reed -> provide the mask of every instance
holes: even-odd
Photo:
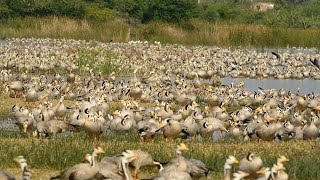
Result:
[[[305,29],[281,27],[250,24],[241,24],[234,22],[210,22],[197,19],[193,19],[183,24],[176,25],[157,22],[153,22],[146,24],[138,24],[134,25],[128,24],[125,19],[117,18],[99,22],[94,20],[86,19],[75,19],[67,17],[27,17],[25,18],[16,18],[8,20],[0,24],[0,37],[6,37],[10,38],[15,37],[20,38],[24,37],[45,38],[65,38],[72,39],[95,40],[103,42],[115,41],[116,42],[127,42],[131,40],[147,40],[151,42],[155,41],[159,41],[163,43],[175,43],[189,45],[213,45],[227,47],[247,47],[262,48],[271,47],[275,48],[292,47],[320,47],[320,29]]]

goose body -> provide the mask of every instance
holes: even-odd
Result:
[[[314,121],[312,120],[309,125],[306,125],[303,130],[303,137],[304,139],[313,140],[317,138],[319,134],[319,130],[314,123]]]
[[[180,123],[180,122],[174,120],[168,119],[164,120],[163,119],[163,124],[164,124],[162,129],[164,138],[167,139],[177,139],[179,136],[182,129],[182,127]]]
[[[36,132],[35,130],[34,136],[38,136],[42,137],[46,136],[50,134],[55,135],[59,133],[61,133],[67,131],[68,127],[69,127],[67,123],[63,121],[59,120],[51,120],[47,121],[42,121],[37,123],[36,128]]]
[[[245,172],[250,174],[250,176],[254,177],[258,176],[256,174],[256,171],[260,170],[262,168],[263,164],[263,162],[260,157],[257,157],[253,154],[255,153],[249,153],[246,158],[243,158],[239,163],[239,170],[243,172]]]
[[[3,169],[0,169],[0,179],[5,180],[16,180],[15,176],[9,172]]]
[[[186,159],[181,155],[183,151],[184,152],[188,151],[188,147],[185,144],[181,143],[178,147],[176,151],[177,157],[178,158],[172,161],[166,166],[165,166],[163,170],[159,172],[157,177],[153,178],[156,180],[175,180],[173,179],[182,180],[192,180],[192,178],[190,174],[188,172],[188,165]]]
[[[99,147],[97,148],[95,148],[91,156],[88,153],[86,156],[86,160],[90,161],[88,162],[90,163],[81,163],[73,166],[62,172],[61,173],[61,174],[55,177],[50,178],[52,179],[67,180],[71,179],[76,180],[87,180],[92,179],[98,174],[99,170],[99,163],[96,162],[95,157],[99,154],[101,154],[105,152]]]

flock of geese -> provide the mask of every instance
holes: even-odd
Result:
[[[86,163],[80,163],[68,168],[55,177],[51,177],[51,180],[55,179],[64,180],[92,180],[107,179],[118,180],[127,179],[125,180],[139,179],[139,169],[148,166],[159,166],[158,174],[154,177],[150,179],[155,180],[190,180],[199,179],[208,175],[209,170],[204,163],[198,160],[186,158],[181,154],[189,150],[187,146],[183,142],[176,148],[176,157],[172,159],[164,166],[161,163],[154,161],[150,154],[147,152],[139,150],[127,150],[118,155],[110,157],[106,156],[99,161],[97,156],[106,152],[100,147],[96,147],[92,154],[86,154],[84,160],[89,161]],[[224,180],[239,180],[246,179],[269,180],[287,180],[289,176],[285,171],[286,169],[283,163],[288,162],[288,158],[284,156],[280,156],[275,164],[271,168],[267,167],[263,167],[263,161],[253,153],[250,153],[239,162],[234,156],[230,155],[226,160],[224,167]],[[13,159],[20,164],[23,180],[32,180],[32,174],[31,172],[27,167],[26,159],[22,156]],[[13,180],[16,178],[9,172],[0,168],[0,179],[5,180]],[[232,173],[232,168],[235,164],[239,164],[236,172]],[[131,169],[133,169],[134,173],[131,173]]]
[[[174,74],[185,79],[205,80],[209,80],[215,77],[243,77],[256,79],[261,78],[292,79],[302,79],[306,78],[319,80],[320,76],[319,68],[320,68],[319,54],[313,54],[303,49],[296,49],[302,53],[291,53],[285,52],[280,54],[275,52],[271,53],[267,52],[261,53],[253,50],[235,49],[229,49],[217,47],[205,46],[164,45],[158,42],[152,43],[136,41],[131,41],[127,43],[103,43],[94,41],[55,39],[9,39],[0,46],[0,55],[1,61],[0,68],[11,69],[30,72],[45,72],[54,73],[58,70],[64,70],[68,72],[72,72],[79,71],[82,67],[86,72],[93,68],[97,69],[100,65],[104,65],[106,59],[116,66],[119,71],[124,71],[130,69],[138,69],[140,74],[144,76],[149,76],[152,72],[157,73],[162,70],[164,78],[170,78],[170,74]],[[93,62],[86,59],[85,53],[91,53],[90,56],[95,55]]]
[[[11,119],[19,127],[20,133],[25,133],[29,136],[40,137],[54,136],[59,133],[84,131],[88,137],[97,141],[109,131],[133,132],[143,141],[154,141],[155,136],[161,136],[166,140],[187,139],[191,141],[206,139],[224,139],[268,141],[319,140],[319,126],[320,96],[312,92],[305,95],[283,89],[264,89],[254,92],[246,91],[244,83],[225,85],[221,83],[221,77],[229,76],[233,77],[295,79],[309,78],[320,79],[318,54],[261,53],[238,49],[232,50],[215,47],[168,45],[134,41],[127,43],[103,43],[92,41],[60,40],[56,39],[10,39],[4,44],[0,45],[0,90],[7,96],[24,100],[27,105],[12,105]],[[246,177],[261,178],[259,173],[268,178],[279,179],[284,169],[282,162],[278,162],[271,168],[253,165],[250,170],[243,168],[240,160],[239,171],[234,174],[234,179]],[[186,160],[181,156],[182,149],[178,154],[173,167],[161,169],[156,179],[171,179],[165,176],[177,171],[169,169],[182,168],[181,176],[192,177],[188,171],[188,165],[182,162]],[[117,162],[116,166],[122,179],[127,173],[126,164],[134,162],[136,152],[125,152]],[[99,170],[99,164],[94,160],[98,153],[93,154],[86,157],[90,164],[81,165]],[[230,166],[236,162],[235,158],[229,157],[225,166],[226,179],[231,177]],[[116,71],[106,74],[98,71],[106,63]],[[132,77],[116,77],[117,73],[132,72]],[[257,157],[251,154],[245,159],[249,162],[256,162]],[[66,174],[62,173],[60,177],[69,176],[76,177],[77,173]],[[91,53],[89,61],[82,52]],[[29,175],[26,167],[23,175]],[[66,100],[72,103],[66,106]],[[151,162],[162,167],[158,162]]]

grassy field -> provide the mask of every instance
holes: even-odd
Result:
[[[28,138],[24,136],[18,139],[15,132],[5,131],[0,131],[0,167],[13,171],[16,175],[20,175],[19,169],[12,159],[19,155],[24,155],[28,161],[29,166],[33,171],[35,179],[46,179],[59,173],[59,171],[78,163],[79,163],[84,154],[90,153],[95,146],[100,146],[104,148],[107,156],[116,155],[128,149],[141,149],[150,152],[156,161],[166,162],[175,157],[175,150],[177,142],[172,142],[166,143],[161,136],[156,137],[155,143],[141,143],[139,139],[138,134],[135,130],[128,132],[109,132],[105,134],[99,142],[94,142],[86,138],[85,133],[74,133],[62,134],[55,138],[41,139]],[[190,148],[189,152],[184,155],[187,157],[199,159],[209,166],[211,171],[209,175],[208,179],[222,179],[223,175],[223,165],[228,155],[235,155],[239,160],[245,157],[248,152],[254,152],[264,160],[266,166],[271,166],[276,160],[278,156],[283,155],[287,156],[290,160],[286,166],[291,179],[319,179],[320,175],[318,162],[320,162],[320,146],[319,142],[309,141],[293,141],[277,143],[275,142],[241,142],[226,139],[222,141],[214,142],[210,140],[186,142]],[[1,119],[5,119],[9,116],[11,106],[15,103],[21,105],[26,103],[21,99],[15,99],[9,98],[2,94]],[[148,178],[156,174],[156,168],[147,168],[142,170],[142,178]],[[113,110],[122,108],[118,102],[111,105]],[[66,104],[71,104],[74,102],[66,102]]]
[[[130,25],[123,19],[117,18],[113,20],[99,22],[83,19],[82,20],[65,17],[41,17],[43,18],[28,17],[24,18],[18,18],[10,19],[0,24],[0,37],[7,38],[17,37],[18,38],[28,37],[41,38],[60,38],[94,40],[105,42],[113,41],[118,42],[127,42],[131,40],[147,40],[151,42],[155,41],[159,41],[163,43],[176,43],[188,45],[215,45],[227,47],[235,47],[239,46],[246,47],[262,48],[271,47],[277,48],[284,47],[320,47],[320,29],[305,29],[258,25],[242,24],[231,22],[218,22],[214,23],[197,19],[191,20],[184,25],[177,25],[153,22],[155,23]]]
[[[16,139],[14,133],[10,132],[1,132],[0,137],[0,161],[2,167],[12,169],[17,172],[16,166],[12,160],[16,156],[21,155],[25,156],[31,169],[34,169],[36,179],[46,178],[50,175],[54,175],[60,170],[78,163],[83,155],[92,151],[93,147],[98,145],[104,148],[107,156],[118,154],[127,149],[141,149],[150,152],[154,159],[161,162],[166,162],[175,156],[176,141],[167,143],[159,136],[154,143],[141,143],[136,132],[132,131],[127,133],[110,133],[104,136],[101,141],[96,143],[86,139],[84,134],[71,134],[68,136],[60,136],[56,138],[44,139],[28,139],[26,138]],[[283,142],[279,143],[273,142],[240,142],[229,140],[214,142],[208,140],[204,141],[186,142],[190,148],[189,152],[184,156],[199,159],[209,166],[210,170],[209,179],[222,179],[223,175],[223,165],[228,155],[233,155],[240,159],[245,157],[248,152],[254,152],[262,158],[265,166],[271,166],[280,155],[286,155],[290,160],[286,165],[289,174],[291,179],[319,179],[320,176],[318,163],[320,162],[320,158],[318,155],[320,152],[320,146],[318,142],[298,141]],[[156,173],[156,169],[147,168],[142,170],[142,178],[146,178]],[[49,173],[41,173],[42,170]]]
[[[78,163],[86,153],[90,153],[95,146],[102,146],[105,150],[107,155],[116,155],[127,149],[141,149],[150,152],[156,161],[166,162],[175,157],[175,150],[177,142],[172,142],[166,143],[161,136],[156,137],[155,143],[141,143],[136,130],[128,132],[107,132],[99,142],[94,142],[86,138],[85,133],[74,133],[62,134],[55,138],[41,139],[27,138],[25,135],[18,139],[15,132],[6,131],[0,130],[0,167],[7,169],[19,175],[20,175],[19,169],[12,159],[19,155],[24,155],[28,161],[29,166],[33,171],[35,179],[47,179],[51,176],[56,175],[59,171]],[[278,156],[283,155],[287,156],[290,160],[286,166],[291,179],[319,179],[320,173],[318,170],[320,159],[320,146],[319,142],[309,141],[293,141],[277,143],[275,142],[241,142],[226,139],[222,141],[214,142],[210,140],[198,141],[191,142],[186,141],[191,150],[185,156],[202,160],[211,170],[208,179],[222,179],[223,175],[223,165],[228,155],[233,155],[240,159],[245,157],[248,152],[254,152],[262,158],[266,166],[271,166],[276,160]],[[1,116],[0,119],[6,119],[10,114],[12,104],[26,105],[22,99],[17,99],[9,98],[2,94]],[[147,178],[156,174],[156,169],[145,168],[142,172],[142,178]],[[118,102],[110,105],[113,110],[122,108]],[[71,105],[74,102],[64,102]]]
[[[0,167],[6,169],[20,176],[20,170],[12,160],[15,156],[24,155],[28,161],[29,166],[32,170],[34,179],[49,179],[49,177],[56,175],[62,170],[75,164],[79,163],[84,154],[91,153],[94,146],[100,146],[104,148],[107,156],[116,155],[128,149],[141,149],[150,152],[156,161],[166,162],[175,157],[175,150],[177,142],[170,142],[166,143],[160,135],[156,137],[155,143],[141,143],[136,130],[128,132],[107,132],[98,143],[86,138],[85,133],[73,133],[61,134],[56,137],[45,139],[28,138],[24,135],[20,138],[16,138],[16,132],[0,130]],[[319,169],[320,155],[320,146],[319,142],[313,141],[293,141],[277,143],[278,142],[243,142],[227,139],[222,141],[215,141],[209,140],[186,142],[190,148],[189,152],[185,154],[185,157],[199,159],[203,161],[211,170],[208,179],[222,179],[223,175],[223,166],[226,158],[230,155],[236,156],[239,160],[245,157],[248,152],[254,152],[264,160],[266,166],[270,166],[275,163],[278,156],[283,155],[287,156],[290,160],[286,165],[290,179],[319,179],[320,175]],[[8,118],[13,104],[25,105],[24,100],[9,98],[3,94],[0,97],[2,101],[0,112],[1,113],[0,120]],[[156,168],[146,168],[142,170],[141,178],[147,178],[156,175]],[[121,108],[120,103],[113,103],[111,106],[113,111]],[[74,103],[66,101],[66,105]]]

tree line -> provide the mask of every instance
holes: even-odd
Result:
[[[191,19],[196,18],[209,21],[223,21],[256,24],[264,24],[274,26],[281,26],[307,28],[320,27],[320,2],[316,0],[266,0],[262,2],[271,2],[275,3],[275,9],[265,12],[255,12],[251,7],[253,2],[258,1],[244,0],[151,0],[0,0],[0,20],[4,21],[10,18],[32,16],[38,17],[51,16],[64,16],[76,18],[88,18],[94,20],[107,20],[119,17],[127,18],[129,22],[140,23],[145,23],[157,21],[172,23],[184,23]]]

